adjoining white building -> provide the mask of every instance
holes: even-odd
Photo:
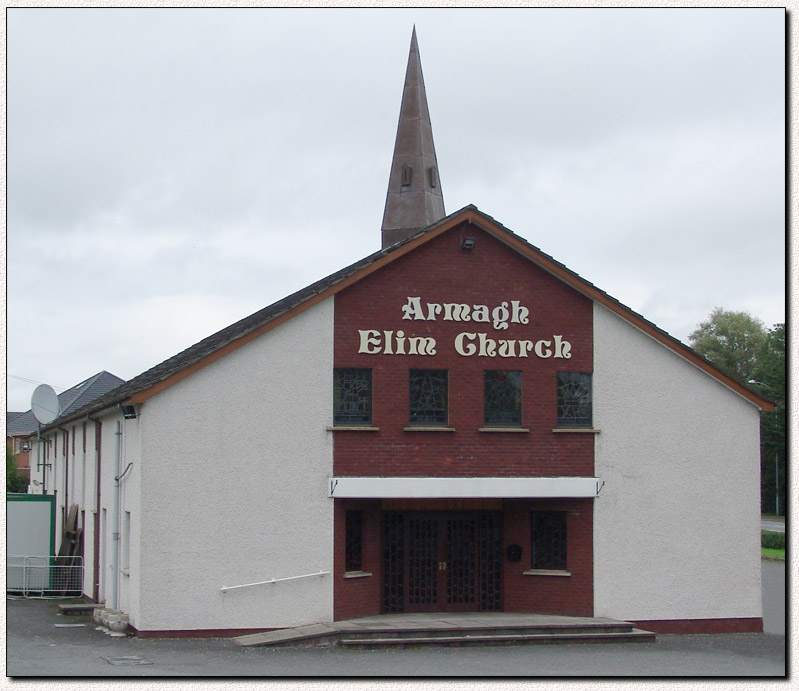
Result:
[[[69,502],[78,504],[85,537],[83,591],[88,598],[127,613],[131,629],[143,635],[240,633],[400,611],[505,611],[605,617],[633,621],[656,632],[762,631],[760,567],[759,413],[772,403],[471,205],[445,216],[416,39],[413,35],[382,232],[382,250],[210,336],[43,430],[42,450],[50,465],[39,473],[46,488],[69,487]]]

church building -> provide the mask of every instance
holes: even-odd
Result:
[[[71,501],[57,510],[58,528],[74,502],[83,521],[84,596],[126,614],[130,628],[140,636],[229,635],[398,612],[516,612],[621,619],[655,632],[762,632],[760,569],[760,411],[773,409],[770,402],[473,205],[446,215],[415,31],[412,39],[378,251],[203,340],[42,429],[43,487]]]

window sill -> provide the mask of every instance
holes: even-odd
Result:
[[[561,427],[557,428],[553,428],[552,431],[554,433],[571,433],[594,434],[599,434],[600,430],[599,429],[584,427]]]
[[[380,428],[376,426],[362,425],[336,425],[332,426],[328,426],[326,431],[347,431],[370,432],[374,432],[379,431]]]
[[[567,570],[534,569],[524,570],[523,575],[532,576],[548,576],[567,577],[571,576],[571,572]]]
[[[480,427],[477,432],[500,433],[529,433],[529,429],[520,427]]]
[[[452,427],[442,426],[423,426],[407,426],[403,428],[403,431],[408,432],[455,432],[456,429]]]
[[[349,572],[345,572],[343,576],[346,579],[360,578],[372,576],[372,572],[358,571],[353,571]]]

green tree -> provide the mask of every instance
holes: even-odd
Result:
[[[774,411],[761,413],[761,500],[764,511],[774,512],[778,509],[780,516],[785,513],[786,430],[785,397],[786,341],[784,324],[776,324],[768,331],[749,382],[765,397],[775,402],[776,406]]]
[[[745,382],[751,379],[766,339],[766,330],[762,322],[745,312],[726,311],[720,308],[715,308],[706,321],[701,322],[696,330],[689,335],[689,342],[694,350],[738,381]]]
[[[7,444],[7,492],[25,492],[26,488],[26,483],[25,478],[20,476],[16,462],[16,456],[13,452],[10,444]]]
[[[774,512],[777,507],[782,515],[785,511],[785,324],[777,324],[768,331],[761,321],[744,312],[734,312],[716,308],[689,337],[690,345],[701,355],[734,378],[755,388],[762,396],[775,402],[775,411],[761,413],[761,507],[764,512]]]

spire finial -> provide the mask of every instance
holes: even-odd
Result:
[[[382,226],[382,246],[386,247],[408,237],[417,231],[442,219],[445,215],[442,192],[438,175],[438,169],[415,29],[415,24],[412,33],[401,107]]]

